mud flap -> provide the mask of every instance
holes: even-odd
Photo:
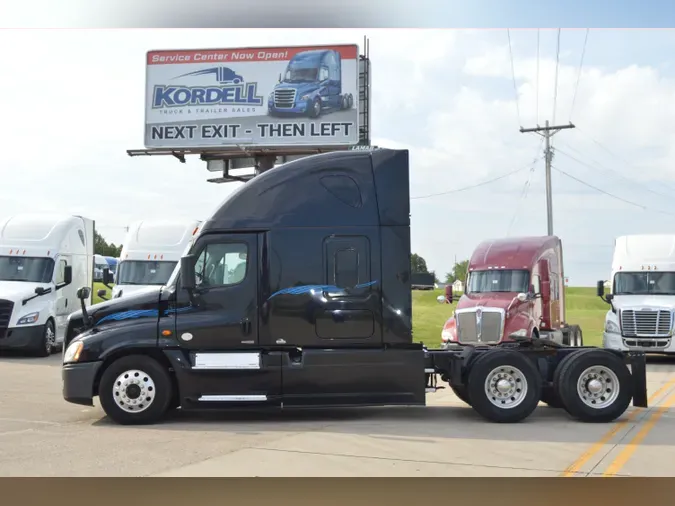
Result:
[[[647,408],[648,406],[647,384],[646,373],[646,355],[643,353],[629,353],[629,363],[631,370],[631,374],[633,381],[634,394],[633,397],[633,405],[636,407]]]

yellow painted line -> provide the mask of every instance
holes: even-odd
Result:
[[[565,469],[562,476],[567,477],[575,476],[583,466],[586,463],[614,438],[618,432],[627,426],[643,410],[639,409],[635,409],[629,413],[626,419],[615,423],[614,426],[585,452],[573,463]],[[663,385],[649,397],[648,404],[651,405],[655,399],[670,387],[675,385],[675,377]]]
[[[670,397],[651,414],[648,420],[630,442],[624,447],[610,464],[603,474],[603,477],[615,476],[624,466],[636,451],[638,446],[645,438],[654,427],[663,414],[675,403],[675,392]]]

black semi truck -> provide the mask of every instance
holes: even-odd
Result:
[[[166,286],[83,308],[69,317],[62,367],[63,397],[69,402],[91,406],[96,395],[107,416],[122,424],[158,422],[170,409],[199,409],[261,406],[285,408],[391,405],[425,405],[426,395],[439,389],[437,378],[464,392],[463,400],[482,416],[494,422],[517,422],[529,416],[543,397],[583,422],[608,422],[622,415],[630,404],[647,407],[645,355],[640,353],[625,353],[589,347],[575,348],[532,337],[503,345],[459,344],[440,351],[413,341],[410,249],[409,160],[406,150],[375,149],[371,151],[344,151],[310,156],[278,166],[250,180],[229,196],[206,222]],[[89,288],[81,288],[79,295],[86,299]],[[480,311],[475,325],[481,326]]]

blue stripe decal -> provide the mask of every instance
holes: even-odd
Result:
[[[334,285],[303,285],[301,286],[291,287],[280,290],[272,294],[268,299],[268,300],[279,295],[299,295],[309,293],[313,291],[341,292],[343,293],[347,292],[347,289],[338,287]],[[371,281],[371,282],[360,284],[355,286],[354,289],[361,289],[376,285],[379,281]]]
[[[159,311],[157,310],[147,309],[149,310],[131,310],[107,315],[97,322],[97,324],[103,323],[109,321],[121,321],[131,319],[153,317],[159,317]],[[183,313],[196,309],[192,307],[185,307],[181,308],[164,310],[164,315],[168,316],[172,314]]]

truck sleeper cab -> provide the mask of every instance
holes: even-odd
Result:
[[[177,220],[175,221],[139,221],[132,224],[124,240],[115,279],[116,283],[112,290],[112,298],[118,298],[151,288],[164,285],[169,279],[172,273],[177,266],[182,254],[194,238],[199,228],[201,222],[197,220]]]
[[[24,214],[11,217],[0,223],[0,349],[15,350],[43,357],[51,354],[64,344],[68,315],[80,305],[76,293],[79,286],[92,286],[94,247],[94,221],[79,216]],[[85,304],[90,304],[91,300],[87,299]]]
[[[603,336],[603,347],[620,351],[641,351],[648,353],[669,355],[675,353],[675,343],[672,338],[675,328],[675,235],[657,234],[619,236],[615,241],[610,282],[611,293],[605,295],[604,281],[598,281],[597,295],[607,302],[610,307],[606,315]]]
[[[429,350],[412,338],[408,151],[377,149],[370,151],[344,151],[306,157],[266,171],[234,191],[211,216],[165,286],[102,303],[69,316],[68,345],[63,358],[63,396],[67,402],[90,405],[97,395],[105,413],[120,424],[153,423],[172,408],[199,409],[256,406],[291,408],[326,406],[425,405],[426,394],[437,390],[437,375],[452,385],[465,386],[470,405],[483,417],[498,422],[516,422],[530,415],[539,402],[543,385],[552,385],[567,412],[584,421],[610,421],[621,415],[630,403],[646,406],[644,354],[627,355],[593,348],[578,349],[538,340],[487,347],[458,345],[448,350]],[[610,396],[595,372],[598,367],[611,372]]]
[[[306,115],[311,118],[318,118],[323,112],[331,110],[350,109],[353,104],[353,96],[342,92],[342,69],[340,52],[336,50],[324,49],[299,52],[291,58],[283,75],[279,75],[279,81],[268,97],[268,114],[272,116],[295,115]]]
[[[579,347],[583,345],[583,335],[579,325],[568,325],[565,316],[564,277],[562,258],[562,242],[557,236],[543,236],[500,239],[485,241],[475,249],[469,261],[465,292],[458,301],[455,313],[443,328],[449,331],[444,338],[444,345],[454,342],[464,344],[480,343],[495,344],[525,338],[543,338],[562,344]],[[438,302],[443,303],[447,301],[447,297],[439,296]]]

